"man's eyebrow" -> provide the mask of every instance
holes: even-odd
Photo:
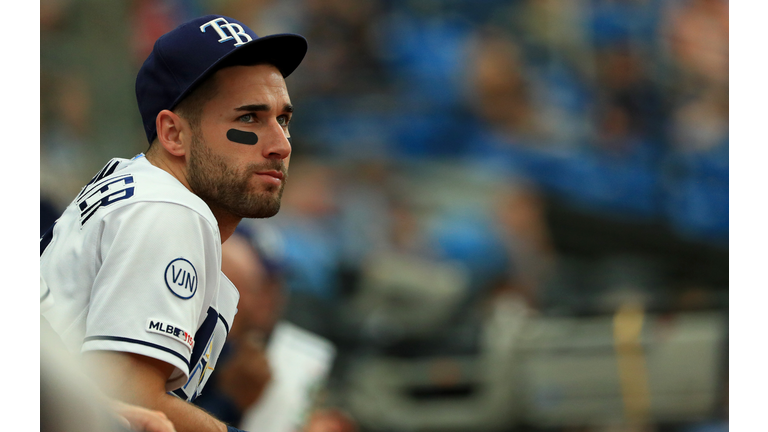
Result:
[[[246,105],[235,108],[235,111],[246,111],[250,112],[259,111],[268,111],[270,110],[270,106],[266,104],[253,104],[251,105]]]
[[[246,105],[235,108],[235,111],[253,112],[264,111],[270,111],[271,107],[266,104],[252,104],[250,105]],[[293,113],[294,109],[291,104],[286,104],[283,108],[283,112]]]

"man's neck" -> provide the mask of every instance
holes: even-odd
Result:
[[[231,236],[242,219],[241,217],[236,216],[229,212],[217,206],[207,203],[218,223],[222,243],[226,241]]]
[[[187,188],[191,192],[193,192],[186,178],[184,166],[179,164],[174,161],[167,158],[157,152],[148,151],[145,155],[146,159],[153,165],[169,173]]]

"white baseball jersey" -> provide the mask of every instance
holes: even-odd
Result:
[[[172,364],[175,368],[166,384],[166,390],[190,402],[198,396],[213,369],[234,317],[239,294],[232,283],[221,272],[221,242],[217,221],[207,205],[167,172],[152,165],[141,154],[130,160],[113,158],[83,189],[41,241],[41,277],[47,285],[54,304],[42,312],[70,350],[76,353],[95,350],[119,351],[140,354]]]

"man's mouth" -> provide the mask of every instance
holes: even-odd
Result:
[[[282,172],[275,170],[265,171],[255,173],[260,176],[261,179],[269,183],[278,185],[282,184],[284,176]]]

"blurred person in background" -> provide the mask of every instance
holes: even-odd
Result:
[[[283,285],[283,259],[265,243],[257,240],[258,233],[250,225],[239,229],[222,246],[222,271],[238,289],[241,295],[236,316],[219,362],[216,376],[209,380],[207,392],[194,401],[197,405],[221,419],[233,424],[240,424],[244,413],[260,402],[265,390],[273,379],[271,368],[265,348],[275,328],[283,318],[282,314],[288,294]],[[339,409],[313,407],[304,428],[305,432],[343,432],[356,430],[355,423]]]
[[[342,248],[341,264],[344,271],[355,273],[370,252],[388,246],[390,241],[389,236],[392,222],[390,212],[390,194],[386,192],[391,188],[392,168],[386,160],[372,158],[343,168],[338,172],[344,180],[340,182],[339,191],[340,224],[343,228],[340,233]]]
[[[686,0],[684,1],[670,2],[666,5],[660,25],[660,35],[679,76],[678,82],[680,90],[686,90],[707,89],[714,86],[728,85],[729,23],[729,2],[725,0]]]
[[[375,56],[375,52],[372,48],[374,35],[369,27],[376,16],[378,2],[351,0],[308,0],[303,3],[305,15],[312,18],[304,21],[303,33],[313,41],[313,51],[307,55],[307,66],[314,71],[311,78],[311,87],[307,86],[306,79],[299,81],[297,90],[302,97],[325,96],[335,97],[358,94],[376,87],[382,82],[385,71]]]
[[[658,34],[669,76],[665,83],[670,110],[667,127],[669,151],[663,167],[666,173],[664,187],[666,212],[674,228],[686,237],[699,237],[718,244],[726,244],[728,239],[729,117],[729,3],[725,0],[689,0],[669,3],[664,7]]]
[[[492,129],[508,137],[511,142],[527,145],[534,145],[541,140],[544,125],[539,122],[534,108],[532,90],[527,77],[520,47],[513,39],[498,29],[489,29],[480,33],[476,42],[477,49],[470,64],[470,73],[471,86],[475,91],[470,103],[480,119]]]
[[[597,79],[602,85],[597,89],[595,115],[595,142],[602,152],[622,158],[631,157],[641,160],[654,149],[656,154],[650,161],[655,161],[661,148],[660,142],[663,138],[662,103],[656,84],[650,79],[644,63],[646,59],[628,45],[629,41],[615,43],[599,50],[597,54]]]
[[[77,193],[82,185],[82,173],[91,169],[93,162],[90,150],[92,146],[90,125],[93,120],[90,114],[92,101],[89,88],[83,75],[78,73],[52,73],[48,72],[41,77],[41,85],[45,87],[47,104],[43,104],[41,120],[41,189],[55,208],[64,208],[71,197]]]
[[[280,216],[274,220],[284,239],[285,267],[285,284],[290,293],[285,317],[300,326],[329,339],[334,340],[340,303],[339,276],[340,254],[338,191],[338,174],[332,167],[319,161],[305,159],[294,161],[295,173],[291,189],[286,191]]]
[[[84,183],[114,154],[129,149],[128,154],[135,154],[142,150],[140,120],[136,112],[134,87],[135,73],[143,58],[137,64],[132,61],[128,39],[130,32],[130,7],[134,1],[106,2],[83,0],[42,0],[40,4],[40,22],[41,140],[40,145],[41,189],[63,209]]]
[[[518,296],[532,310],[540,309],[542,301],[542,291],[549,275],[553,270],[557,256],[545,217],[544,199],[534,187],[521,183],[503,186],[494,203],[496,219],[502,240],[508,250],[509,263],[506,267],[509,274],[495,294],[510,294]]]
[[[265,345],[280,315],[282,308],[282,295],[278,275],[268,273],[267,267],[262,259],[245,236],[237,232],[222,244],[222,271],[239,291],[238,312],[234,319],[220,358],[216,374],[209,381],[207,391],[195,400],[195,404],[201,407],[223,421],[235,425],[239,424],[244,411],[259,399],[271,378],[271,372],[265,352]]]
[[[671,101],[673,105],[671,137],[674,148],[681,152],[706,152],[721,145],[727,140],[728,122],[728,89],[729,21],[728,2],[724,0],[690,0],[672,3],[666,8],[664,18],[660,25],[660,35],[670,61],[673,81],[668,84],[673,93]]]
[[[569,148],[582,144],[590,129],[588,120],[589,112],[587,108],[590,101],[588,83],[594,76],[593,48],[590,42],[590,33],[587,24],[589,17],[584,0],[577,0],[565,2],[554,0],[527,0],[523,2],[513,2],[507,15],[505,28],[518,39],[524,55],[525,62],[531,70],[529,78],[537,96],[533,101],[542,118],[542,123],[546,124],[546,138],[550,146]]]

